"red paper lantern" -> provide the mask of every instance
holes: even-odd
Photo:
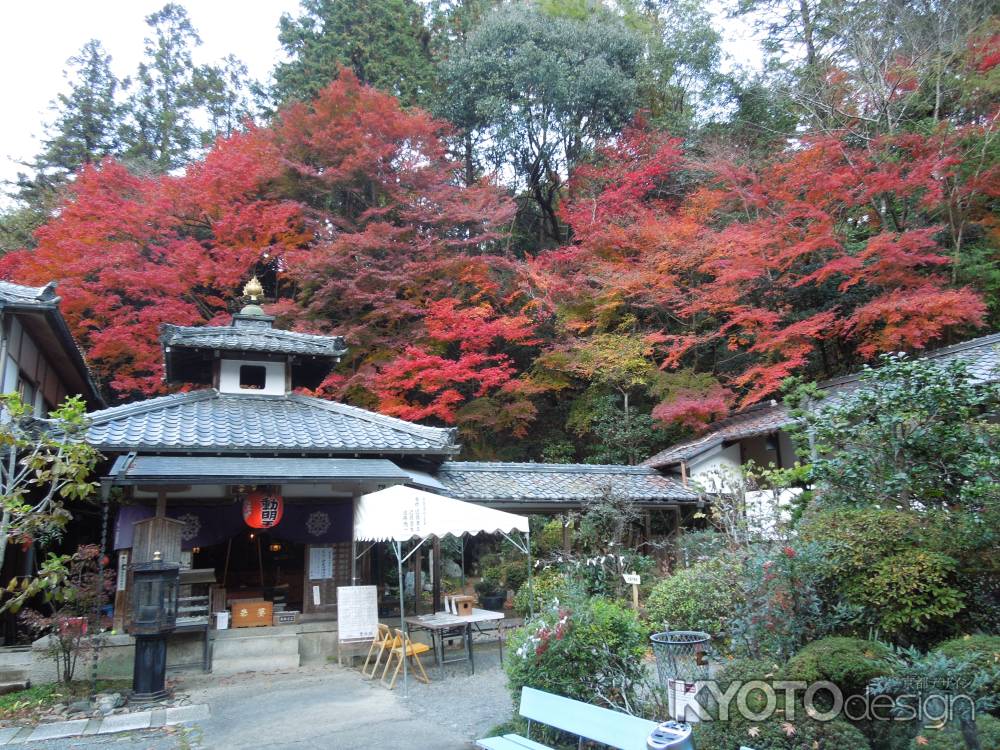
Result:
[[[277,526],[283,516],[283,498],[277,494],[261,491],[255,491],[248,494],[243,503],[243,517],[246,524],[252,528],[265,529]]]

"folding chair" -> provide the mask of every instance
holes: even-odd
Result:
[[[361,670],[363,675],[369,678],[373,678],[381,660],[383,654],[388,647],[391,639],[391,632],[388,626],[380,623],[378,626],[378,632],[373,640],[366,658]],[[367,669],[373,653],[376,657],[372,665],[371,674],[367,673]]]
[[[386,675],[395,656],[397,660],[396,667],[388,686],[389,690],[393,688],[403,664],[403,658],[409,658],[411,666],[415,664],[416,668],[412,673],[415,678],[429,685],[429,679],[418,656],[431,650],[430,646],[419,642],[415,643],[397,628],[395,631],[396,635],[393,639],[389,656],[381,680],[384,684]]]

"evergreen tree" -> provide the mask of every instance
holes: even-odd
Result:
[[[201,44],[201,39],[192,25],[184,8],[174,3],[168,3],[160,10],[148,16],[145,20],[154,33],[145,39],[145,57],[139,66],[127,107],[128,115],[122,135],[129,145],[125,155],[135,163],[162,172],[181,166],[190,158],[194,149],[202,144],[202,134],[195,124],[194,113],[202,102],[195,82],[196,70],[192,57],[192,49]]]
[[[69,81],[69,91],[58,95],[51,105],[56,117],[47,128],[40,153],[32,161],[22,164],[28,171],[19,173],[7,193],[16,203],[0,216],[0,252],[31,245],[34,231],[49,218],[61,191],[71,176],[83,165],[97,162],[106,157],[120,151],[119,131],[123,112],[116,99],[121,84],[111,69],[111,58],[98,40],[90,40],[81,49],[79,53],[68,60],[64,76]]]
[[[208,65],[196,69],[193,81],[197,99],[201,101],[209,119],[210,127],[205,133],[203,139],[204,145],[208,145],[211,139],[218,136],[228,136],[241,129],[241,126],[253,116],[254,100],[258,98],[255,83],[250,79],[246,65],[233,55],[228,55],[220,65]]]
[[[75,172],[81,165],[93,163],[120,150],[119,132],[122,110],[117,98],[120,82],[111,69],[111,57],[105,51],[100,41],[94,39],[86,43],[79,54],[69,59],[70,73],[63,74],[71,80],[69,93],[59,95],[54,106],[58,114],[37,160],[37,168],[59,172],[65,175]]]
[[[442,65],[442,98],[449,103],[447,115],[458,127],[479,133],[488,145],[486,158],[495,168],[513,173],[516,187],[531,197],[523,205],[522,218],[533,215],[527,225],[541,244],[566,239],[565,227],[560,223],[557,211],[562,188],[574,165],[584,157],[597,139],[613,135],[632,118],[640,103],[637,83],[645,47],[641,36],[608,11],[595,12],[582,20],[564,16],[554,17],[530,5],[504,5],[491,12],[471,34],[463,51]]]
[[[423,8],[414,0],[301,0],[302,12],[296,19],[285,13],[280,20],[279,42],[291,58],[290,62],[278,64],[274,72],[274,97],[280,104],[292,100],[309,100],[336,78],[339,67],[349,67],[361,82],[396,96],[407,106],[423,102],[432,90],[434,78],[430,49],[430,33],[424,23]]]

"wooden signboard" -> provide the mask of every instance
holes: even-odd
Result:
[[[254,600],[233,601],[231,622],[232,628],[271,626],[273,617],[273,607],[272,602],[260,599]]]

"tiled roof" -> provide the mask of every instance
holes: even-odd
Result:
[[[299,395],[275,396],[226,394],[211,389],[160,397],[94,412],[89,415],[88,441],[104,452],[121,451],[268,454],[425,454],[448,455],[458,452],[454,430],[423,426],[338,403]]]
[[[0,281],[0,302],[10,304],[35,304],[47,306],[53,306],[59,302],[55,292],[56,286],[55,282],[51,282],[45,286],[39,287],[26,286],[5,281]]]
[[[206,483],[214,481],[240,483],[268,482],[280,477],[282,483],[292,483],[355,479],[367,479],[393,482],[409,479],[409,473],[386,459],[271,457],[169,456],[124,454],[117,458],[108,477],[114,485],[145,485],[180,481]]]
[[[458,499],[489,503],[532,505],[559,505],[600,498],[609,492],[627,497],[635,501],[657,502],[694,501],[698,496],[673,479],[662,475],[650,467],[613,465],[468,462],[451,462],[441,464],[436,476],[447,489],[447,494]]]
[[[346,353],[347,349],[343,337],[308,334],[265,327],[217,326],[179,326],[165,323],[161,328],[160,340],[163,347],[182,347],[192,349],[290,354],[336,358]]]
[[[644,465],[660,468],[665,468],[698,455],[724,442],[743,439],[770,433],[779,430],[791,421],[786,409],[782,404],[772,401],[767,404],[757,405],[736,413],[711,425],[708,432],[694,439],[677,444],[645,460]],[[1000,375],[1000,332],[925,353],[919,358],[931,360],[943,364],[960,360],[966,362],[973,382],[980,383],[995,381]],[[819,387],[833,397],[854,391],[862,381],[859,372],[819,383]]]

